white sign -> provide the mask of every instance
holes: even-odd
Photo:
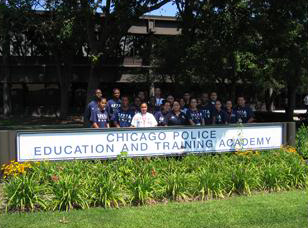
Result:
[[[282,144],[282,125],[278,124],[269,126],[259,125],[236,127],[232,126],[220,127],[201,127],[195,128],[191,127],[173,128],[140,129],[110,130],[87,130],[81,129],[80,132],[19,132],[17,135],[17,147],[18,161],[60,160],[75,159],[113,158],[125,151],[129,157],[141,156],[166,155],[189,153],[229,152],[241,149],[268,149],[279,148]]]

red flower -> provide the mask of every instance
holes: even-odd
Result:
[[[55,175],[52,175],[51,178],[52,181],[55,182],[59,181],[59,177]]]

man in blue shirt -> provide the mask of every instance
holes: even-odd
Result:
[[[231,100],[227,100],[226,104],[226,108],[225,110],[227,114],[227,122],[230,123],[237,123],[238,121],[238,116],[237,112],[233,109],[232,101]]]
[[[217,99],[215,106],[215,110],[213,118],[213,123],[216,124],[226,124],[227,122],[227,115],[225,111],[223,110],[222,109],[222,105],[220,101],[218,100]]]
[[[98,108],[94,109],[95,110],[91,112],[91,115],[90,120],[92,128],[109,128],[109,119],[108,114],[105,108],[107,103],[106,98],[101,98],[98,98]]]
[[[93,100],[88,104],[86,109],[84,113],[84,123],[85,127],[91,127],[90,119],[91,115],[91,111],[92,113],[97,107],[98,109],[98,99],[102,97],[102,91],[100,89],[96,89],[95,91],[95,95]]]
[[[198,108],[202,114],[204,121],[205,125],[209,125],[213,123],[213,112],[215,111],[214,106],[209,103],[208,98],[208,94],[206,93],[202,93],[201,98],[201,105],[198,106]]]
[[[128,96],[122,96],[121,101],[121,108],[114,113],[113,120],[117,128],[124,127],[129,127],[131,126],[131,122],[135,113],[135,111],[131,109],[130,110],[129,100]]]
[[[113,116],[114,112],[118,110],[121,106],[120,94],[120,90],[118,88],[114,88],[116,89],[113,89],[113,98],[109,100],[108,99],[107,106],[107,111],[109,115],[110,119]]]
[[[238,106],[235,109],[238,115],[238,122],[243,123],[250,123],[254,121],[254,114],[250,107],[246,106],[245,102],[246,102],[244,97],[243,96],[239,96],[237,100],[237,102]]]
[[[156,112],[154,116],[158,124],[158,126],[166,126],[167,124],[167,116],[170,112],[171,110],[171,106],[169,101],[163,101],[163,103],[164,103],[161,111]]]

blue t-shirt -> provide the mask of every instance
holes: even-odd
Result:
[[[214,114],[215,120],[215,124],[225,124],[227,121],[227,113],[223,110],[218,111],[216,110]]]
[[[107,112],[108,112],[110,119],[114,113],[121,108],[121,102],[120,98],[119,100],[110,99],[109,101],[108,99],[107,106]]]
[[[168,126],[181,125],[187,125],[187,115],[186,117],[185,113],[182,112],[181,111],[179,115],[176,115],[173,111],[169,113],[166,118],[167,120],[167,124]]]
[[[129,127],[131,126],[131,122],[135,114],[135,111],[131,109],[125,110],[124,110],[121,108],[115,112],[112,120],[119,124],[121,128],[122,127]]]
[[[208,105],[200,106],[200,109],[199,109],[202,114],[205,124],[208,125],[213,123],[213,112],[214,114],[213,106],[209,104]]]
[[[196,125],[201,125],[202,123],[202,113],[198,110],[194,110],[194,111],[190,109],[188,109],[186,113],[187,117],[188,120],[192,120]]]
[[[92,101],[88,104],[84,114],[84,119],[85,123],[89,124],[89,127],[91,127],[91,125],[89,123],[91,115],[91,111],[92,112],[96,109],[98,108],[98,104],[97,101],[94,100]]]
[[[235,110],[237,113],[239,121],[241,118],[242,122],[241,120],[242,123],[247,123],[249,119],[254,117],[254,114],[251,108],[247,106],[243,107],[238,106],[238,108],[237,106]]]
[[[96,109],[92,112],[91,111],[91,115],[90,119],[91,123],[97,123],[100,129],[101,128],[106,128],[107,126],[108,121],[109,123],[109,118],[108,114],[106,110],[101,110],[98,108]]]
[[[237,123],[238,121],[238,116],[237,112],[233,109],[232,108],[231,112],[228,112],[226,109],[227,118],[227,122],[230,123]]]
[[[165,113],[161,111],[157,112],[156,112],[154,116],[158,124],[158,126],[166,126],[167,124],[167,115],[171,112],[167,112]]]

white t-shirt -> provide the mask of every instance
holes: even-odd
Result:
[[[155,118],[152,114],[147,112],[146,114],[136,113],[133,118],[131,124],[132,126],[137,127],[153,127],[157,126],[157,122]]]

